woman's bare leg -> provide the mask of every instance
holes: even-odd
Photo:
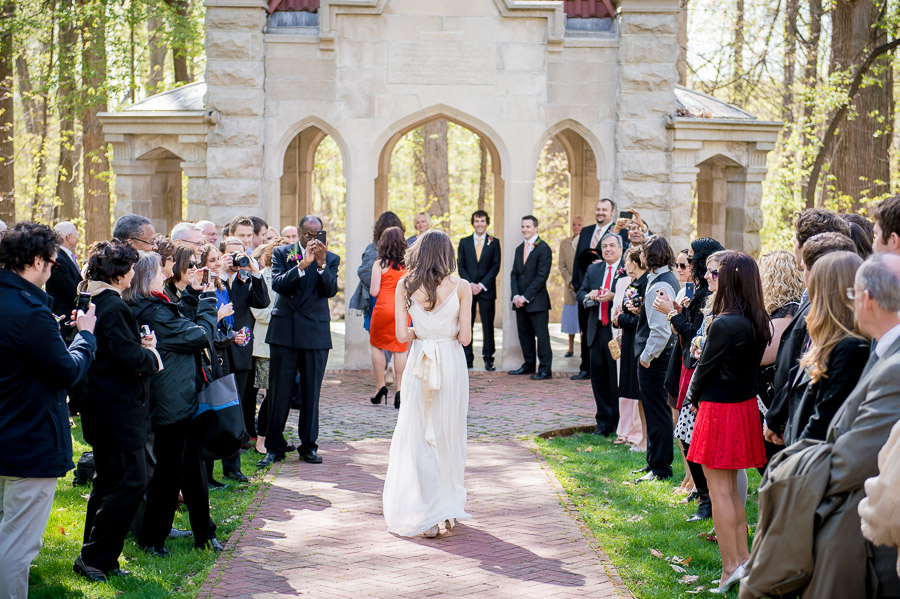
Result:
[[[384,351],[382,349],[371,346],[371,357],[376,380],[376,392],[385,386],[385,371],[386,363]]]
[[[721,586],[740,565],[746,561],[746,516],[737,492],[736,471],[732,470],[709,468],[704,465],[703,469],[707,479],[712,507],[714,525],[722,562]],[[741,534],[737,534],[738,527],[743,523],[743,530]],[[741,543],[744,547],[743,551],[738,550]],[[740,510],[735,509],[740,504]]]
[[[401,391],[401,383],[404,371],[406,366],[408,355],[405,351],[401,353],[394,353],[393,358],[395,373],[395,380],[397,391]]]

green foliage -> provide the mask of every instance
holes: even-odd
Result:
[[[43,536],[43,547],[32,565],[29,595],[30,599],[69,599],[75,597],[103,599],[117,597],[140,599],[191,599],[197,596],[199,589],[215,562],[218,555],[210,550],[196,550],[191,539],[166,540],[166,545],[171,554],[165,558],[151,557],[140,549],[130,535],[126,541],[123,553],[119,560],[121,568],[133,572],[129,578],[115,578],[104,584],[91,583],[73,572],[72,565],[80,551],[83,534],[85,508],[91,487],[72,486],[73,472],[59,480],[48,524]],[[211,516],[217,525],[217,538],[225,544],[240,524],[263,479],[263,474],[255,474],[254,464],[258,456],[251,451],[242,456],[242,470],[252,479],[245,485],[222,478],[221,463],[217,461],[215,478],[229,482],[226,488],[210,491]],[[72,432],[76,459],[91,448],[84,443],[78,418],[75,427]],[[190,529],[187,511],[182,507],[176,514],[174,526],[181,529]]]
[[[702,597],[721,573],[721,559],[716,544],[699,537],[711,531],[712,519],[689,524],[685,519],[696,510],[696,503],[678,504],[682,496],[671,493],[677,483],[683,479],[684,469],[682,459],[676,459],[674,477],[668,482],[634,484],[631,470],[646,465],[644,454],[629,452],[625,445],[614,446],[611,440],[593,435],[580,434],[549,440],[537,439],[538,448],[548,461],[582,518],[612,562],[628,587],[638,599],[665,599],[688,596],[703,586]],[[756,491],[760,478],[755,470],[748,470],[751,493],[747,501],[747,518],[751,528],[755,527],[758,509]],[[682,576],[699,576],[696,581],[688,583],[682,581]],[[727,596],[737,597],[737,586]],[[662,557],[655,556],[651,551],[659,552]]]

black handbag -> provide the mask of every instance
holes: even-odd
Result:
[[[226,458],[235,454],[249,438],[244,422],[240,399],[234,374],[228,374],[211,382],[207,387],[198,393],[198,407],[194,419],[201,448],[201,457],[206,460]]]

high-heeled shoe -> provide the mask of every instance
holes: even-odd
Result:
[[[371,403],[376,405],[380,404],[383,400],[386,405],[387,399],[388,390],[386,386],[382,386],[378,391],[374,397],[370,398]]]
[[[716,589],[710,589],[710,593],[717,594],[725,594],[729,590],[745,576],[746,572],[746,563],[737,567],[727,580]]]
[[[401,401],[400,397],[401,393],[398,389],[395,394],[394,399],[394,407],[395,409],[399,409]]]

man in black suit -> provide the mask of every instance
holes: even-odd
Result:
[[[252,374],[253,362],[252,352],[253,344],[250,338],[255,322],[250,308],[262,309],[269,305],[268,289],[265,280],[261,277],[257,263],[249,258],[242,243],[236,237],[226,238],[224,253],[222,257],[224,272],[223,282],[228,290],[233,309],[233,328],[236,334],[245,333],[238,338],[245,340],[242,345],[236,341],[227,346],[227,355],[231,372],[235,375],[238,391],[241,397],[242,410],[246,429],[251,439],[257,436],[255,425],[256,409],[256,391]],[[240,471],[240,461],[233,459],[223,460],[223,469],[226,477],[244,481],[245,477]],[[237,263],[246,257],[247,266],[241,266]]]
[[[516,248],[511,273],[511,289],[513,309],[516,313],[517,331],[524,359],[523,366],[508,373],[514,375],[531,374],[531,380],[543,380],[551,378],[552,354],[549,333],[549,320],[550,300],[546,285],[552,263],[552,251],[549,245],[537,235],[538,219],[531,215],[522,218],[521,231],[525,241]],[[536,357],[541,367],[536,371]],[[535,339],[537,339],[537,356],[535,350]]]
[[[576,296],[578,304],[584,307],[587,314],[587,338],[590,350],[590,374],[593,393],[597,409],[596,418],[598,435],[607,436],[615,432],[619,417],[616,363],[610,352],[609,343],[612,339],[611,320],[612,306],[616,281],[624,275],[621,238],[617,234],[607,233],[600,241],[602,260],[589,266]]]
[[[52,312],[57,316],[62,318],[61,323],[66,324],[70,321],[77,294],[77,286],[82,280],[79,264],[74,252],[78,241],[78,231],[74,224],[68,221],[63,221],[54,226],[54,230],[62,240],[56,259],[56,266],[45,286],[46,291],[53,299]]]
[[[458,248],[458,268],[460,277],[470,283],[473,295],[472,310],[472,326],[474,326],[476,310],[480,311],[483,334],[483,343],[482,354],[486,371],[494,371],[494,355],[495,351],[494,324],[496,295],[496,278],[499,272],[501,263],[501,247],[500,240],[487,234],[486,230],[491,221],[487,211],[479,210],[472,214],[471,222],[475,231],[474,234],[461,239]],[[473,347],[471,343],[464,347],[468,367],[473,368]]]
[[[298,430],[301,443],[298,451],[301,461],[316,464],[323,462],[317,451],[319,396],[329,351],[332,347],[328,299],[336,296],[339,256],[327,251],[326,243],[319,240],[317,235],[322,228],[322,220],[316,216],[306,216],[299,222],[300,240],[295,244],[276,248],[272,255],[273,289],[278,295],[272,313],[266,340],[271,349],[270,376],[271,401],[265,442],[267,454],[256,466],[265,467],[284,458],[288,449],[283,433],[289,410],[294,381],[299,370],[301,398]]]

